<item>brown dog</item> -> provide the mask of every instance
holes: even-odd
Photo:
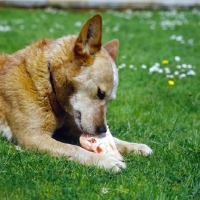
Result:
[[[102,19],[100,14],[96,14],[85,23],[81,30],[79,36],[69,36],[54,40],[43,39],[11,55],[0,55],[0,131],[2,131],[4,137],[22,147],[29,149],[34,149],[40,152],[48,152],[55,156],[64,156],[69,160],[74,160],[80,163],[90,165],[97,165],[106,169],[112,168],[116,171],[126,167],[124,161],[116,155],[106,154],[99,154],[88,151],[78,146],[58,141],[61,139],[71,138],[75,137],[79,138],[82,133],[97,134],[105,133],[107,129],[106,116],[106,107],[109,101],[115,98],[118,81],[117,70],[115,64],[118,51],[118,40],[113,40],[102,46],[101,44],[102,26]],[[115,142],[118,149],[121,153],[126,153],[131,151],[135,151],[145,155],[151,155],[152,151],[147,145],[126,142],[115,138]]]

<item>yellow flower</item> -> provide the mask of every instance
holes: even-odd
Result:
[[[171,86],[172,86],[176,83],[172,80],[168,80],[168,84]]]
[[[166,65],[170,62],[167,60],[162,60],[162,64],[165,65]]]

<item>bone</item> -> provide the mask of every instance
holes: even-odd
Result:
[[[100,135],[93,135],[85,133],[83,133],[80,137],[80,143],[81,147],[89,151],[90,151],[101,154],[107,154],[107,153],[111,154],[115,154],[122,157],[118,150],[116,146],[112,135],[110,132],[109,128],[107,126],[107,132]]]

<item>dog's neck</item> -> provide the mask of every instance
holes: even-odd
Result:
[[[54,86],[53,76],[51,70],[51,64],[49,61],[48,63],[47,66],[48,64],[49,79],[52,90],[52,92],[49,96],[50,104],[56,116],[62,116],[66,113],[65,112],[62,108],[57,99],[56,95],[55,84]]]
[[[56,93],[54,85],[53,78],[50,67],[51,67],[51,65],[49,61],[48,64],[48,68],[50,80],[50,85],[51,83],[52,90],[56,98]]]

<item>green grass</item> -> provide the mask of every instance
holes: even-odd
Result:
[[[120,40],[120,49],[117,64],[119,66],[119,86],[116,100],[110,103],[107,113],[107,118],[112,134],[126,140],[148,144],[153,149],[154,153],[151,157],[145,157],[126,155],[127,169],[117,174],[91,167],[83,166],[73,162],[69,162],[62,158],[53,158],[47,154],[41,155],[35,152],[23,150],[17,152],[14,147],[1,138],[0,143],[0,199],[7,199],[11,200],[22,199],[107,199],[115,200],[144,199],[160,200],[173,199],[200,199],[200,72],[199,59],[200,45],[200,10],[195,10],[172,12],[163,11],[127,12],[106,11],[102,13],[104,21],[103,34],[103,43],[115,38]],[[0,30],[6,27],[12,29],[7,32],[0,31],[0,52],[11,53],[42,37],[55,38],[70,34],[77,34],[80,29],[77,22],[84,22],[95,13],[94,11],[86,12],[58,11],[54,10],[50,12],[43,10],[27,10],[7,8],[0,8]],[[190,64],[196,75],[180,79],[177,75],[169,79],[176,83],[171,87],[165,73],[148,73],[154,63],[159,63],[162,70],[166,67],[171,68],[170,76],[176,71],[186,74],[189,69],[185,68],[178,69],[176,65]],[[173,35],[183,37],[182,42],[169,38]],[[169,61],[168,65],[161,64],[164,59]],[[182,59],[178,62],[174,60],[175,55]],[[140,68],[142,64],[147,65],[146,69]],[[123,64],[127,66],[120,68]]]

